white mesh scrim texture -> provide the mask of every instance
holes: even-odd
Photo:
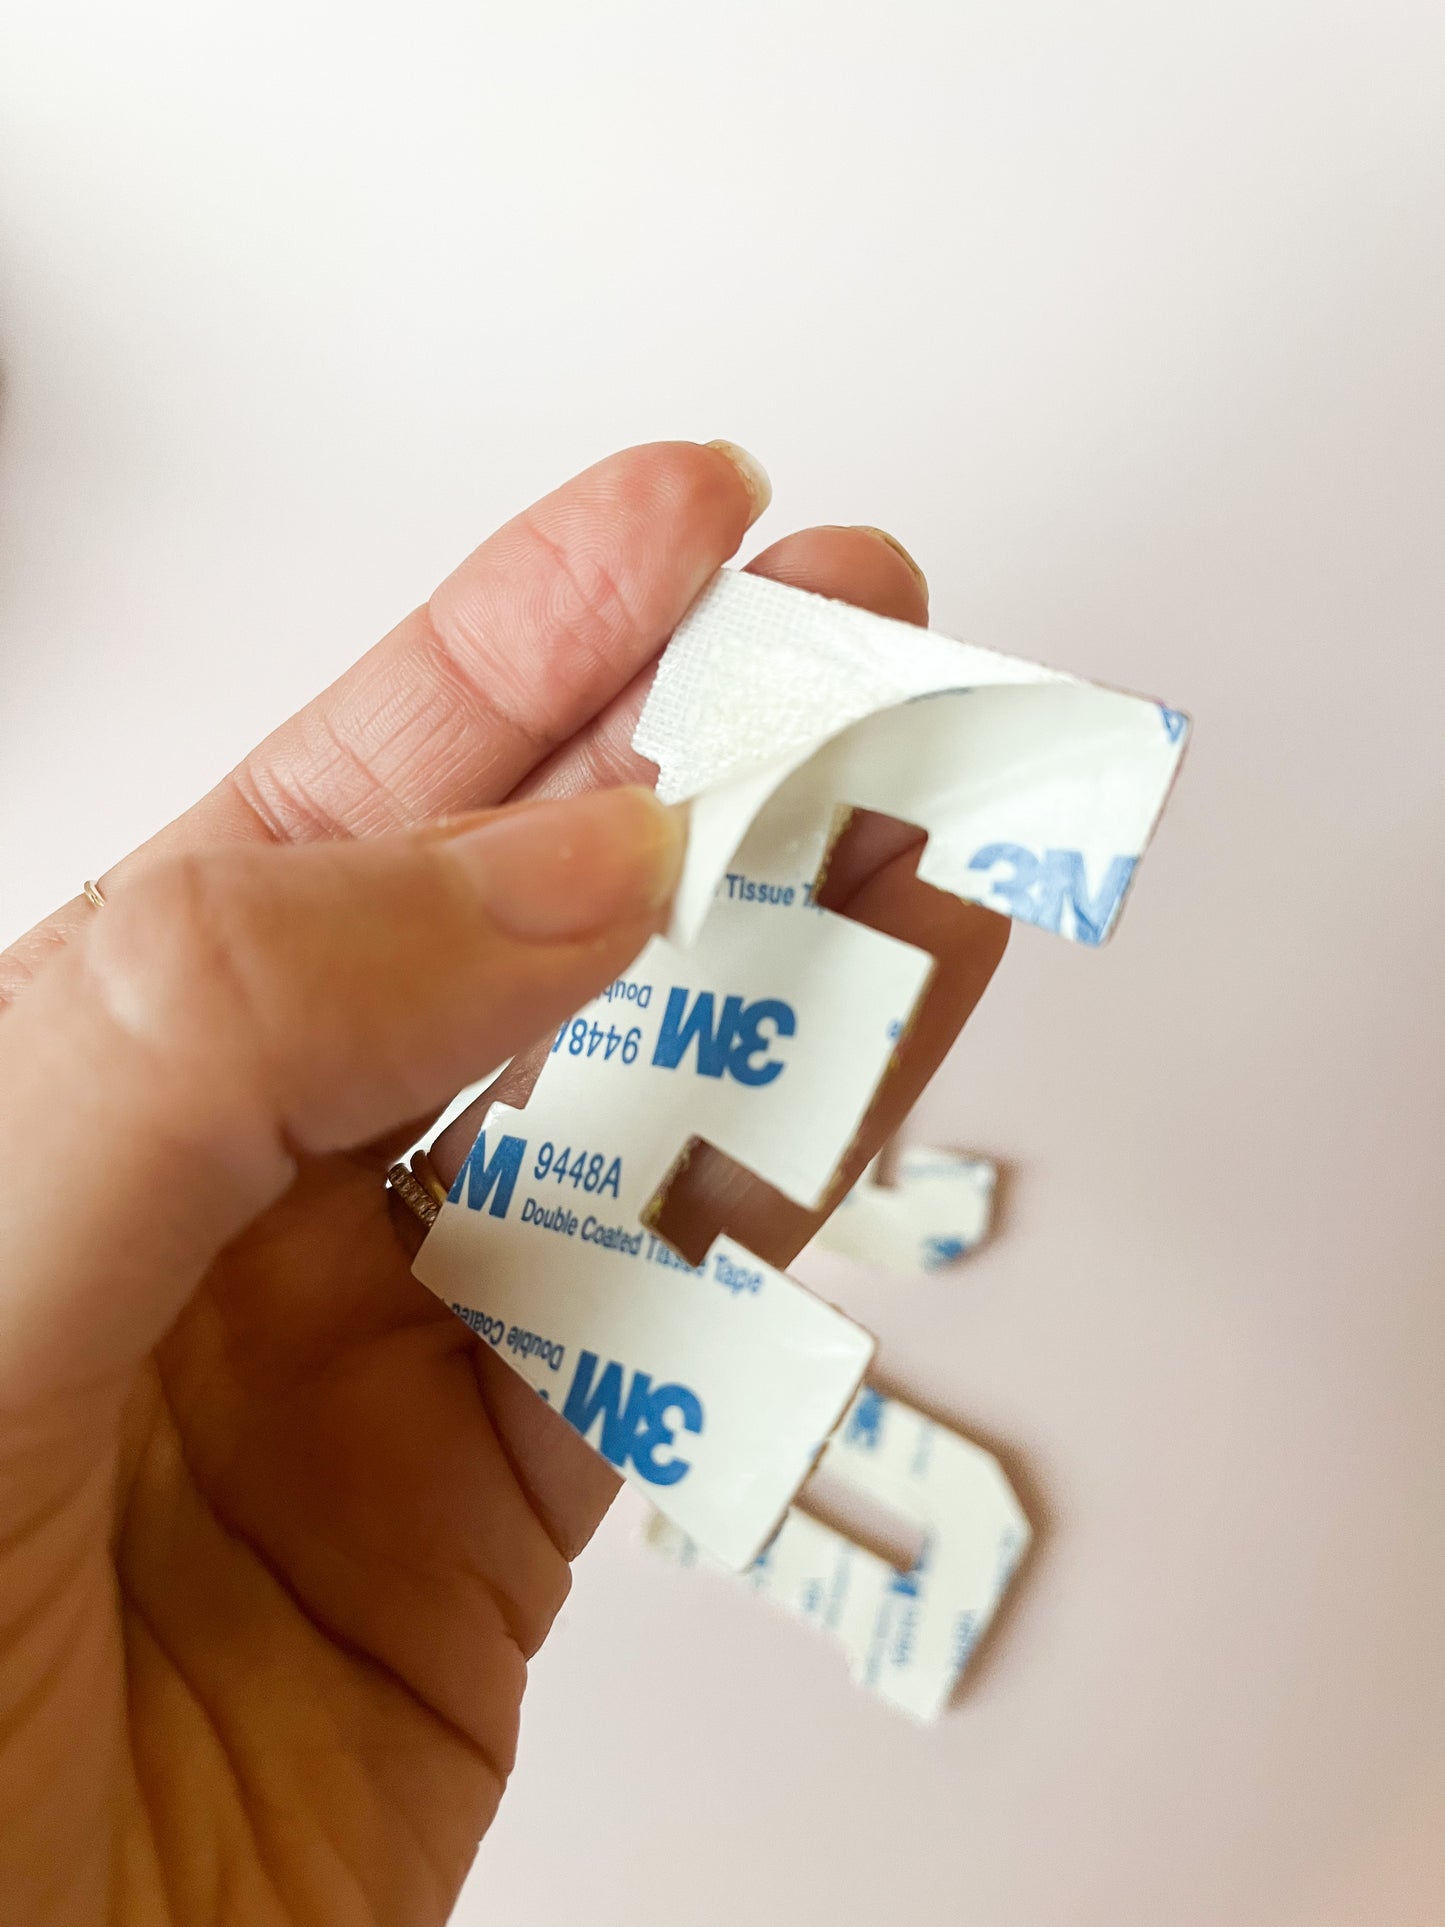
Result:
[[[659,765],[658,794],[667,802],[684,800],[757,762],[824,739],[848,724],[899,701],[942,688],[1052,680],[1051,671],[756,576],[721,571],[686,615],[664,654],[633,739],[635,748]]]

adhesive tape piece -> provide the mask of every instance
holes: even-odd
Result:
[[[875,1265],[902,1277],[936,1272],[964,1257],[982,1241],[989,1229],[997,1177],[996,1166],[988,1160],[924,1146],[906,1146],[900,1153],[895,1183],[885,1187],[866,1172],[818,1232],[813,1244],[860,1263]]]
[[[842,1646],[853,1680],[915,1719],[932,1723],[945,1710],[964,1667],[1001,1601],[1031,1541],[1028,1522],[1002,1469],[990,1454],[897,1399],[865,1386],[819,1463],[836,1485],[887,1508],[923,1534],[922,1551],[906,1572],[796,1506],[744,1578],[756,1592],[790,1615],[831,1636]],[[643,1536],[651,1549],[680,1565],[712,1563],[690,1537],[659,1514],[654,1514]]]
[[[867,1334],[726,1236],[690,1268],[648,1226],[659,1195],[694,1138],[712,1144],[800,1203],[818,1204],[859,1125],[932,967],[924,953],[817,907],[813,893],[840,806],[859,805],[898,815],[930,832],[919,874],[938,886],[1090,944],[1107,934],[1178,764],[1185,723],[1176,713],[759,579],[723,571],[694,606],[666,652],[634,742],[660,762],[666,794],[693,798],[689,849],[670,927],[604,995],[560,1029],[525,1110],[496,1105],[415,1263],[416,1273],[686,1533],[735,1569],[753,1561],[854,1395],[873,1349]]]

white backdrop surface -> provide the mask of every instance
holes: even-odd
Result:
[[[1441,951],[1445,933],[1445,14],[1435,1],[1217,0],[1209,8],[1035,0],[453,4],[12,3],[0,16],[0,938],[11,936],[179,807],[413,602],[496,521],[610,447],[658,435],[731,436],[768,463],[778,492],[756,542],[810,520],[883,523],[921,558],[941,629],[1158,695],[1196,715],[1190,763],[1115,946],[1096,956],[1022,930],[970,1034],[922,1106],[918,1134],[990,1151],[1014,1166],[1005,1235],[964,1272],[918,1287],[807,1268],[880,1333],[886,1377],[1004,1451],[1039,1525],[1039,1549],[957,1712],[921,1734],[851,1692],[831,1651],[731,1589],[645,1560],[621,1508],[581,1563],[572,1601],[534,1672],[517,1778],[458,1917],[519,1927],[860,1923],[894,1915],[935,1927],[1436,1927],[1445,1916],[1445,1219]]]

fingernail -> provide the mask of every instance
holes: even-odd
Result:
[[[905,563],[926,592],[928,587],[927,578],[921,566],[899,540],[884,529],[870,525],[857,525],[861,532],[874,536],[893,550]]]
[[[686,811],[664,807],[649,789],[626,787],[508,810],[477,823],[462,819],[440,831],[491,918],[501,929],[527,942],[544,943],[583,939],[614,925],[654,917],[671,898],[680,874],[687,838]]]
[[[770,504],[772,497],[772,486],[766,471],[758,460],[741,446],[723,439],[714,439],[705,445],[718,452],[730,462],[742,480],[749,496],[751,508],[748,526],[756,522]]]

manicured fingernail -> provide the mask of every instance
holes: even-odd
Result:
[[[450,824],[441,832],[494,923],[527,943],[578,941],[616,924],[654,917],[670,899],[681,871],[687,836],[686,812],[661,805],[649,789],[630,787],[595,792],[565,800],[532,804],[475,821]]]
[[[705,444],[726,458],[733,466],[743,481],[751,503],[750,526],[761,516],[772,500],[772,488],[770,479],[760,462],[744,448],[727,440],[716,439]]]
[[[872,525],[857,525],[861,531],[879,539],[895,552],[905,563],[926,592],[928,587],[926,575],[920,565],[899,540],[887,531]]]

